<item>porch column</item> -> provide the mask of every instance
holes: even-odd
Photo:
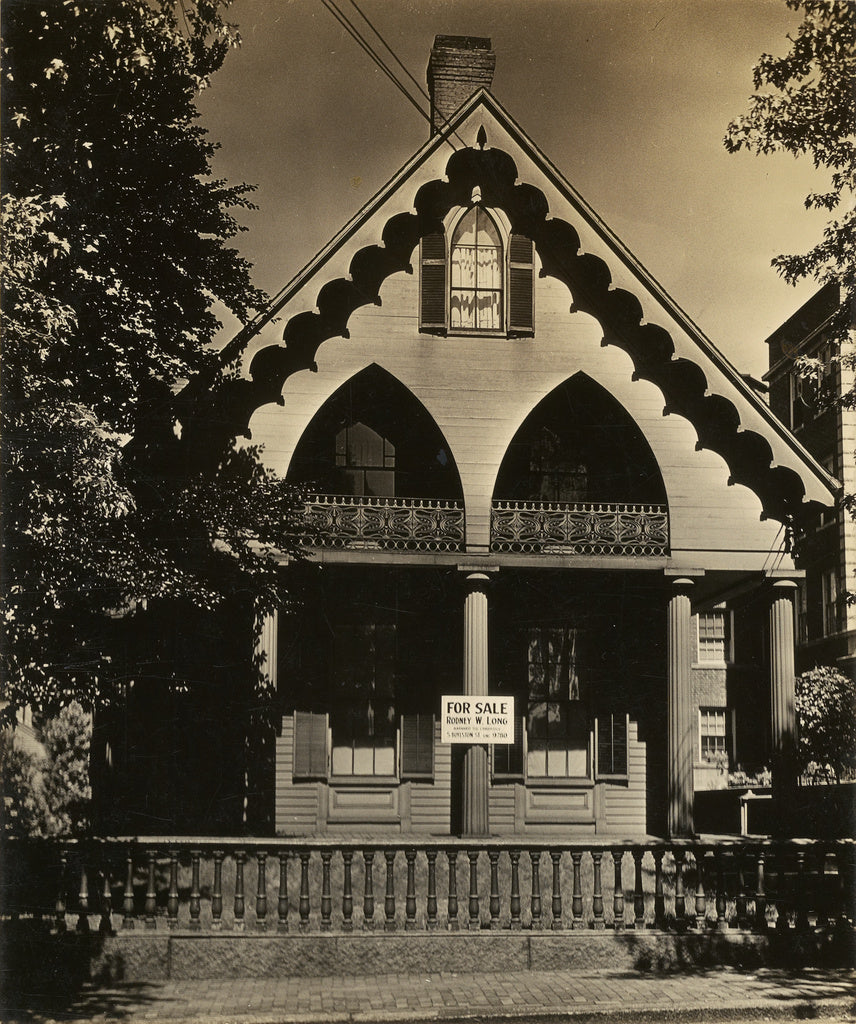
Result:
[[[254,663],[258,671],[265,676],[266,680],[272,691],[276,690],[277,680],[278,633],[278,611],[274,610],[264,616],[259,625],[255,638]]]
[[[793,821],[792,811],[797,788],[796,761],[795,667],[794,658],[794,595],[798,585],[793,580],[783,579],[772,584],[769,614],[772,774],[774,820],[778,832],[788,832]]]
[[[670,837],[689,837],[694,833],[693,802],[694,785],[693,770],[696,729],[691,696],[691,664],[692,660],[690,591],[694,582],[686,577],[672,580],[672,592],[669,600],[667,630],[668,674],[668,744],[667,787],[668,807],[667,828]]]
[[[467,590],[464,609],[464,659],[463,690],[466,695],[483,696],[488,694],[488,609],[487,586],[490,577],[482,573],[471,573],[466,579]],[[465,748],[463,763],[462,828],[464,836],[484,836],[489,834],[489,771],[487,746],[472,743]]]

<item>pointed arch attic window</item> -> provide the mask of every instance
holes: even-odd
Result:
[[[473,334],[532,334],[534,327],[534,248],[531,240],[523,235],[506,233],[491,213],[476,204],[463,213],[448,236],[440,232],[424,236],[421,244],[420,329],[434,333]]]

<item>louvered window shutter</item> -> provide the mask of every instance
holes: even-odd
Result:
[[[434,716],[430,714],[409,714],[401,716],[401,777],[424,777],[433,775],[434,765]]]
[[[435,331],[446,329],[446,255],[445,236],[441,233],[433,233],[423,237],[421,244],[420,307],[420,329]]]
[[[297,777],[311,777],[318,778],[327,776],[327,714],[294,711],[294,752],[293,775]]]
[[[512,234],[509,251],[510,262],[509,277],[509,332],[530,333],[534,330],[534,252],[532,240],[521,234]]]
[[[599,776],[626,776],[628,772],[627,741],[627,720],[626,715],[601,715],[597,721],[597,771]]]

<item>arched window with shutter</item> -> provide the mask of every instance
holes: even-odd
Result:
[[[509,236],[490,212],[475,204],[463,213],[447,235],[438,232],[423,236],[420,253],[420,330],[434,333],[506,333],[510,336],[532,334],[534,330],[534,245],[525,235],[513,233]]]

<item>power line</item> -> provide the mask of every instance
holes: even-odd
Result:
[[[396,87],[415,108],[421,116],[430,122],[430,114],[426,113],[405,87],[368,42],[364,39],[356,27],[336,6],[334,0],[322,0],[323,4],[365,52],[384,73]]]

